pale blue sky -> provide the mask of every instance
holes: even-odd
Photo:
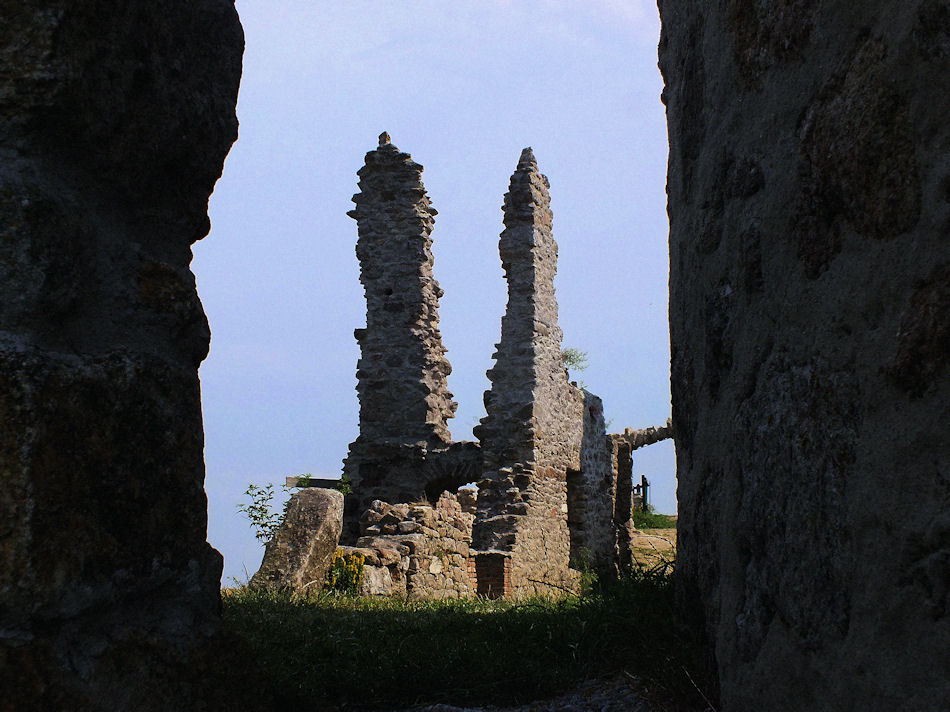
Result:
[[[668,265],[665,183],[667,140],[656,59],[659,24],[653,0],[459,0],[405,1],[237,0],[247,40],[238,113],[242,128],[211,201],[212,234],[195,246],[194,270],[212,331],[211,354],[201,368],[211,541],[225,556],[225,580],[256,571],[263,551],[236,508],[248,483],[283,482],[286,475],[304,473],[336,477],[358,423],[355,370],[358,350],[352,331],[365,323],[364,303],[355,254],[356,224],[346,216],[363,158],[382,130],[426,169],[422,177],[438,214],[434,232],[435,275],[446,293],[440,304],[441,332],[454,370],[448,382],[460,406],[450,426],[455,440],[471,439],[471,428],[483,414],[482,398],[506,300],[506,287],[497,250],[502,198],[522,147],[531,146],[550,183],[560,260],[557,287],[564,344],[588,351],[591,365],[581,378],[602,399],[613,430],[662,424],[669,414]],[[654,484],[653,500],[660,511],[675,511],[674,447],[666,442],[637,452],[634,473],[645,472]]]

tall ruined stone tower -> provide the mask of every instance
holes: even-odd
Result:
[[[569,383],[561,354],[561,334],[554,288],[558,247],[553,239],[548,180],[540,172],[530,147],[523,151],[503,204],[505,229],[500,236],[499,250],[508,283],[508,303],[493,367],[487,374],[493,385],[485,395],[486,416],[475,430],[483,451],[484,474],[479,484],[478,514],[473,535],[473,548],[484,553],[475,560],[480,567],[505,566],[509,571],[511,592],[528,592],[572,584],[573,576],[568,568],[570,543],[567,528],[567,471],[579,471],[583,413],[583,395]]]
[[[452,439],[446,423],[457,407],[445,381],[451,371],[438,327],[438,299],[443,293],[433,276],[432,229],[436,212],[431,206],[421,179],[422,167],[391,144],[388,134],[382,133],[377,149],[366,154],[364,167],[358,172],[360,192],[352,198],[357,207],[348,214],[358,222],[357,254],[367,303],[366,327],[354,332],[362,350],[357,372],[360,407],[360,435],[351,445],[344,469],[364,501],[375,498],[402,502],[422,495],[426,478],[423,465],[428,451],[446,447]]]

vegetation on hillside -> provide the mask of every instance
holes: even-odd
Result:
[[[663,514],[658,514],[652,511],[633,510],[633,520],[634,526],[638,529],[676,529],[676,519],[671,516]]]
[[[286,709],[363,709],[438,702],[458,704],[517,703],[551,696],[583,680],[625,671],[643,681],[659,710],[707,710],[713,696],[697,628],[678,621],[673,612],[671,578],[660,573],[641,569],[618,581],[602,582],[585,596],[499,600],[406,601],[398,598],[362,598],[325,592],[304,598],[280,591],[243,588],[226,592],[224,599],[224,626],[248,642],[258,658],[256,663]]]

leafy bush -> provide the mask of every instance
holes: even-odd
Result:
[[[342,493],[345,496],[349,495],[353,493],[352,482],[351,477],[347,474],[343,474],[340,479],[339,483],[336,485],[336,489]]]
[[[236,508],[246,516],[255,532],[256,538],[263,543],[271,540],[285,518],[290,502],[289,498],[285,500],[281,512],[274,511],[272,504],[275,492],[275,488],[273,482],[262,485],[250,483],[244,494],[250,498],[250,504],[238,504]],[[312,477],[312,473],[297,475],[297,486],[282,485],[282,489],[286,494],[300,487],[307,487]]]
[[[274,486],[271,482],[263,486],[250,483],[244,494],[250,498],[250,504],[238,504],[236,508],[248,518],[258,540],[265,543],[271,539],[282,521],[282,515],[272,510],[272,502],[274,495]]]

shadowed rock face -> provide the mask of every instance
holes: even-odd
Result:
[[[724,709],[943,709],[950,701],[950,523],[950,343],[949,155],[950,11],[937,0],[848,4],[798,0],[765,3],[739,0],[722,3],[660,1],[663,31],[659,50],[670,135],[669,183],[673,421],[677,439],[679,515],[677,572],[681,597],[704,613],[719,669]]]
[[[0,435],[0,669],[4,669],[1,698],[21,707],[68,708],[139,709],[189,708],[198,699],[196,677],[205,673],[195,651],[209,648],[217,622],[221,556],[206,543],[203,441],[197,368],[208,349],[209,331],[189,267],[192,243],[208,233],[207,201],[238,128],[234,112],[244,38],[232,3],[227,0],[75,1],[0,2]]]

